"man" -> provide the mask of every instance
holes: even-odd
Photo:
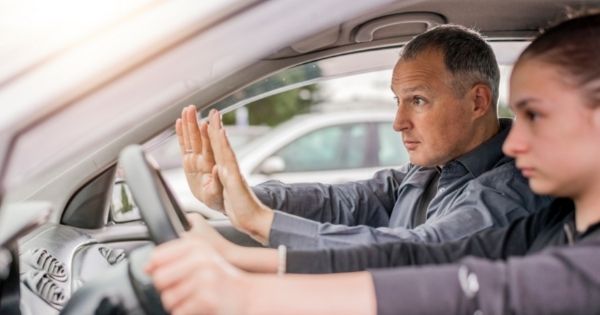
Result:
[[[411,162],[398,170],[384,170],[376,173],[372,179],[338,185],[306,184],[288,185],[273,181],[254,187],[255,204],[244,208],[232,209],[227,212],[234,226],[271,247],[281,244],[296,248],[324,248],[404,240],[427,242],[441,242],[458,239],[493,226],[503,226],[548,204],[550,199],[534,195],[510,158],[502,154],[501,147],[510,127],[511,120],[498,120],[495,105],[498,99],[499,70],[492,50],[478,34],[460,26],[440,26],[416,37],[408,43],[394,69],[391,87],[397,99],[398,108],[393,128],[400,132]],[[194,106],[184,109],[182,120],[177,123],[177,131],[184,156],[184,168],[193,194],[211,208],[223,210],[228,197],[223,195],[207,134],[207,124],[197,124]]]

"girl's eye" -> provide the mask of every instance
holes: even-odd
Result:
[[[536,112],[531,110],[526,110],[524,113],[525,116],[527,120],[532,121],[534,121],[538,119],[540,115]]]

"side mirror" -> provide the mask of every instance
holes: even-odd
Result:
[[[264,160],[261,164],[259,168],[259,171],[261,174],[268,175],[281,172],[285,170],[285,164],[284,159],[278,156],[272,156]]]
[[[113,190],[111,206],[111,214],[113,221],[120,223],[125,222],[141,220],[141,216],[138,209],[137,205],[135,205],[134,201],[128,186],[123,180],[117,180],[113,186]]]

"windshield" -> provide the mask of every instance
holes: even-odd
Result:
[[[0,60],[11,60],[0,64],[0,86],[6,85],[37,65],[82,41],[132,15],[150,5],[154,0],[135,0],[127,1],[111,0],[91,2],[71,0],[59,0],[55,1],[12,1],[0,2]],[[11,120],[27,108],[5,105],[0,108],[2,120]]]
[[[0,85],[44,59],[76,43],[132,14],[157,1],[153,0],[130,0],[126,1],[112,0],[89,2],[74,0],[57,0],[55,1],[8,1],[0,2],[0,37],[2,41],[0,52],[0,59],[12,61],[0,63]]]
[[[102,128],[118,119],[123,110],[123,104],[97,102],[87,106],[71,106],[84,99],[87,93],[136,66],[140,62],[149,58],[162,49],[178,44],[191,34],[214,23],[244,6],[251,5],[253,1],[232,0],[206,1],[185,0],[167,1],[139,0],[126,1],[110,0],[91,3],[73,0],[51,1],[16,1],[0,2],[0,58],[11,61],[0,64],[0,164],[0,168],[5,168],[8,150],[31,150],[32,146],[39,152],[43,151],[49,155],[34,157],[31,153],[17,158],[11,151],[11,161],[30,169],[68,154],[78,154],[69,149],[83,137],[100,135]],[[161,95],[148,96],[157,99],[182,92],[165,87],[164,91],[155,91]],[[70,110],[69,107],[79,107],[57,121],[46,119],[60,111]],[[145,105],[143,101],[133,104],[134,95],[129,95],[132,101],[128,105],[128,110],[137,110]],[[30,174],[17,172],[14,179],[25,180]],[[13,181],[1,178],[4,187],[9,187]],[[9,148],[10,141],[15,141],[14,147]],[[4,172],[10,174],[12,167]]]

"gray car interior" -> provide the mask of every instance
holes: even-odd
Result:
[[[195,104],[203,114],[212,108],[229,111],[235,106],[221,101],[253,83],[266,78],[280,70],[322,59],[363,51],[401,47],[411,37],[437,25],[451,23],[475,27],[491,41],[528,41],[542,28],[564,16],[565,8],[580,6],[581,1],[568,0],[494,1],[490,0],[426,1],[380,1],[378,5],[366,6],[366,13],[343,12],[338,20],[316,26],[285,41],[280,41],[240,60],[218,76],[203,78],[165,96],[165,104],[160,111],[146,117],[137,125],[127,126],[118,137],[98,142],[98,156],[89,151],[75,166],[58,160],[54,174],[46,174],[36,185],[3,197],[8,201],[46,200],[54,207],[48,222],[22,237],[17,244],[14,240],[3,240],[2,247],[6,247],[13,263],[8,265],[7,277],[1,285],[0,313],[5,314],[81,314],[92,310],[107,314],[124,311],[135,314],[164,314],[158,298],[141,271],[152,245],[174,238],[186,229],[186,221],[169,210],[155,213],[158,217],[149,218],[144,216],[152,204],[170,201],[165,207],[176,207],[166,187],[155,186],[161,178],[141,178],[149,174],[131,174],[143,157],[143,150],[148,146],[136,147],[124,158],[126,179],[138,178],[138,185],[128,182],[134,195],[150,191],[161,191],[150,199],[135,199],[145,221],[115,222],[110,215],[110,199],[116,175],[119,151],[128,144],[145,143],[171,127],[184,105]],[[207,48],[207,37],[228,38],[233,30],[226,27],[215,27],[204,34],[199,31],[168,48],[162,61],[159,57],[148,58],[143,64],[152,70],[143,75],[175,76],[184,71],[166,62],[165,57],[193,58],[198,49]],[[235,22],[235,30],[252,28],[252,19],[269,16],[285,9],[284,5],[266,1],[254,1],[252,9],[235,13],[222,20]],[[210,223],[229,240],[247,246],[261,246],[257,242],[232,227],[227,220],[215,220]],[[137,66],[112,74],[115,89],[138,84],[142,74],[136,72]],[[26,126],[12,134],[0,135],[0,149],[16,147],[18,135],[31,128]],[[57,108],[30,122],[53,125],[53,114],[74,110],[66,106]],[[97,100],[80,97],[72,102],[111,102],[111,94],[107,92],[106,96]],[[114,88],[101,82],[82,94]],[[48,204],[31,205],[40,212],[50,212]],[[5,169],[9,161],[8,156],[0,156],[0,168]],[[320,10],[316,4],[306,14],[318,14]],[[132,89],[132,94],[143,93],[144,85]],[[185,71],[199,71],[205,66],[200,61],[195,68]],[[337,5],[352,6],[354,2],[337,1]],[[56,195],[57,187],[70,193]],[[305,17],[298,15],[295,19],[298,25]],[[294,1],[299,6],[307,5],[307,1]],[[232,44],[224,49],[239,49]],[[174,226],[163,225],[170,222],[177,222]],[[145,184],[150,187],[136,190]],[[281,29],[291,29],[288,24]]]

